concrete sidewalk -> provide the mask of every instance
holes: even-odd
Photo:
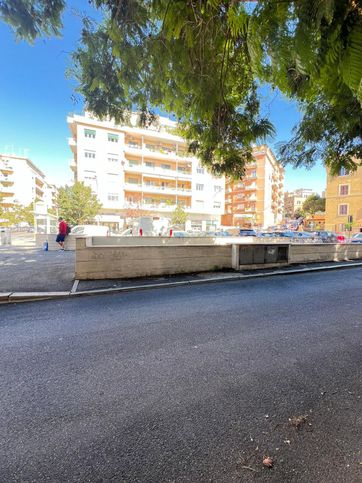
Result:
[[[8,246],[6,247],[0,247],[0,292],[23,292],[46,291],[70,291],[72,287],[74,279],[74,274],[75,252],[69,251],[46,252],[35,248],[26,248],[18,246]]]
[[[190,274],[182,274],[158,277],[115,280],[114,279],[81,281],[74,280],[74,274],[75,252],[71,251],[47,252],[33,248],[11,247],[0,247],[0,298],[4,301],[10,300],[37,299],[48,297],[59,297],[89,294],[99,292],[136,290],[140,289],[215,282],[230,280],[236,280],[282,274],[353,267],[362,265],[362,261],[316,263],[276,268],[253,270],[245,270],[238,272],[231,270]]]

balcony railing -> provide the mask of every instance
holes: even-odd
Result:
[[[13,167],[10,165],[6,163],[1,163],[0,161],[0,171],[5,172],[12,173],[13,171]]]
[[[126,181],[125,186],[128,191],[132,191],[133,190],[138,191],[168,194],[178,195],[191,196],[192,191],[190,188],[186,188],[171,186],[150,185],[143,183],[144,184],[128,183]]]
[[[186,170],[178,168],[177,170],[175,169],[163,168],[160,166],[148,166],[145,164],[130,164],[128,163],[125,168],[126,171],[130,171],[135,172],[146,174],[163,176],[168,175],[168,176],[177,177],[184,176],[191,177],[193,171],[189,170]]]
[[[149,153],[150,154],[164,155],[166,157],[174,157],[183,158],[192,156],[186,151],[182,150],[178,150],[164,146],[154,145],[150,143],[139,144],[137,143],[129,143],[129,142],[125,144],[126,150],[128,149],[139,151],[143,150],[145,154]]]

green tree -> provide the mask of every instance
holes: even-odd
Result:
[[[177,206],[172,214],[171,223],[174,225],[184,225],[187,219],[187,215],[184,209],[181,205],[177,205]]]
[[[59,188],[57,200],[59,215],[65,219],[70,225],[84,224],[93,222],[95,217],[100,211],[102,207],[97,198],[92,192],[91,187],[85,186],[83,182],[77,182],[70,186],[66,186]]]
[[[104,14],[104,20],[97,24],[85,18],[80,47],[73,54],[74,65],[73,74],[79,82],[79,92],[85,96],[87,108],[101,118],[112,117],[117,121],[127,122],[130,110],[136,106],[140,109],[140,124],[147,124],[153,117],[150,106],[174,113],[181,124],[180,132],[189,142],[190,151],[198,155],[214,173],[239,177],[244,174],[244,167],[252,158],[252,145],[273,134],[274,129],[269,120],[260,114],[260,85],[267,83],[300,104],[302,120],[295,128],[292,139],[280,146],[281,161],[298,166],[311,166],[320,158],[335,173],[342,167],[355,170],[362,160],[361,134],[362,130],[362,13],[361,0],[266,0],[254,3],[231,0],[93,0],[93,4]],[[40,0],[19,0],[21,4],[40,5]],[[12,22],[15,29],[23,19],[18,16]],[[55,13],[59,12],[61,2],[56,2]]]
[[[324,212],[325,210],[325,198],[321,198],[317,193],[316,195],[312,195],[307,198],[303,204],[302,209],[304,213],[313,215],[314,214],[319,211]]]
[[[2,199],[0,197],[0,225],[9,227],[17,225],[24,222],[30,225],[34,226],[34,204],[32,203],[26,206],[19,204],[14,204],[9,207],[3,207],[1,204]]]
[[[65,6],[65,0],[0,0],[0,18],[12,26],[18,39],[24,39],[32,43],[36,38],[44,35],[47,36],[59,35],[62,27],[61,14]]]

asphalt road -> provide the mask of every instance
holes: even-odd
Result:
[[[361,481],[361,373],[362,269],[345,270],[159,290],[0,307],[0,481],[68,482],[285,482],[352,483]],[[268,455],[274,459],[274,468],[263,467],[262,459]],[[300,429],[294,428],[289,419],[303,415]]]

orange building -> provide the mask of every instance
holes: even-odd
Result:
[[[326,230],[341,232],[347,232],[351,226],[352,232],[355,233],[362,231],[362,165],[355,172],[349,172],[343,167],[337,176],[332,176],[327,172],[326,206]]]
[[[225,214],[222,218],[222,225],[227,226],[254,227],[261,227],[265,228],[279,224],[282,220],[283,214],[284,195],[283,191],[284,177],[284,169],[275,157],[271,149],[267,145],[263,145],[254,148],[253,152],[254,162],[247,166],[244,178],[239,180],[229,180],[226,182],[225,197]]]

